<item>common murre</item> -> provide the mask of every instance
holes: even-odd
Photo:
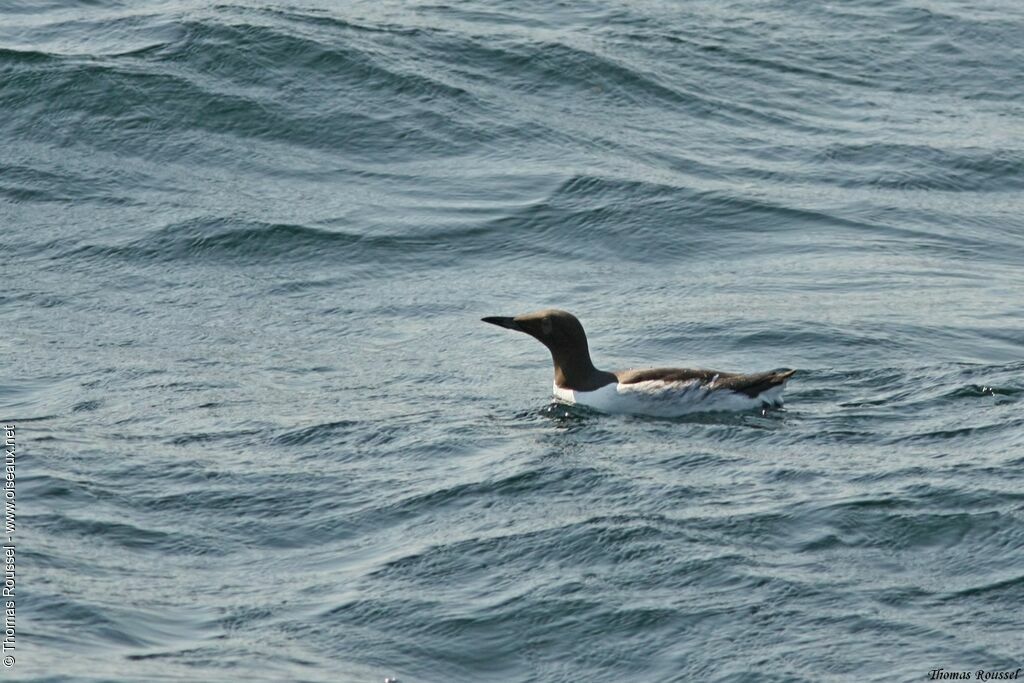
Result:
[[[668,417],[708,411],[735,411],[781,405],[783,387],[796,370],[774,371],[750,374],[729,373],[703,369],[657,368],[610,372],[597,369],[591,360],[585,331],[577,318],[564,310],[547,309],[513,317],[483,317],[483,322],[526,333],[543,343],[551,353],[554,365],[554,396],[564,401],[587,406],[604,412],[641,414]]]

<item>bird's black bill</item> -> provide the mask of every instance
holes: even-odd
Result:
[[[488,323],[512,330],[523,331],[512,317],[485,317],[480,320]]]

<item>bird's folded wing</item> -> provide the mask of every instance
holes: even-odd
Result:
[[[630,370],[615,373],[620,385],[630,385],[649,382],[664,383],[667,389],[672,385],[700,385],[704,388],[714,390],[724,389],[742,393],[753,398],[765,391],[782,384],[794,374],[795,370],[776,371],[748,374],[726,373],[700,369],[666,368],[650,368],[652,369]]]

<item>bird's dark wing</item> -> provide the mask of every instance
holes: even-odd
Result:
[[[783,383],[794,374],[795,370],[774,371],[749,374],[725,373],[701,369],[663,368],[653,368],[649,369],[628,370],[615,373],[620,384],[631,384],[648,381],[660,381],[668,383],[682,383],[696,380],[703,384],[714,384],[714,388],[728,389],[755,398],[763,392]]]

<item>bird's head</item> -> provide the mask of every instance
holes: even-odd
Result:
[[[568,312],[556,309],[547,309],[512,317],[484,317],[482,321],[528,334],[542,343],[554,354],[587,352],[587,340],[583,327],[577,318]]]

